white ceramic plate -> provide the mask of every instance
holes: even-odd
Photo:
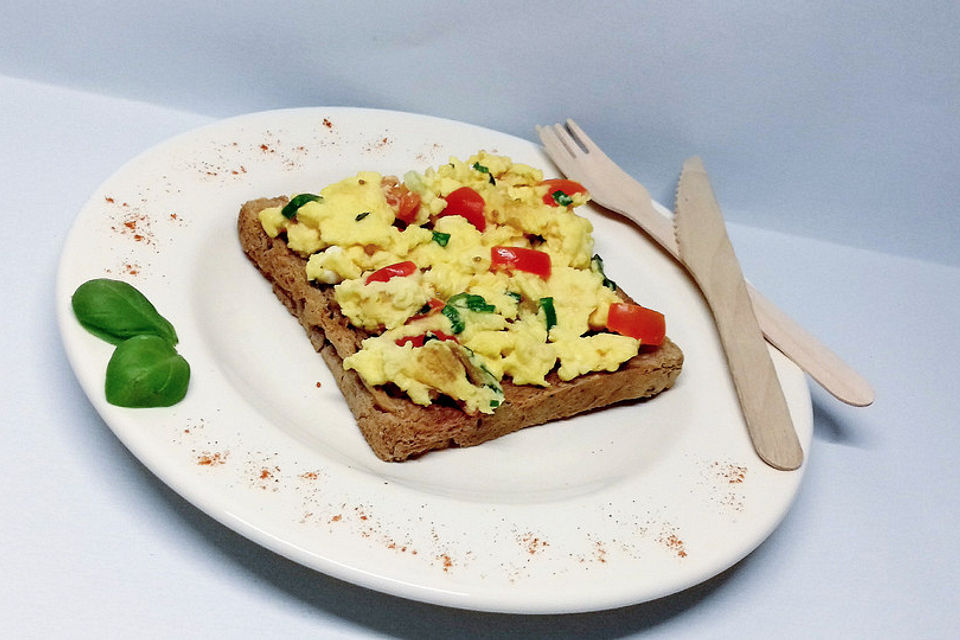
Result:
[[[695,585],[730,567],[760,544],[782,520],[798,489],[802,472],[783,473],[763,465],[751,448],[708,310],[690,280],[662,253],[623,223],[584,207],[595,226],[596,249],[605,259],[610,276],[642,303],[666,313],[669,334],[684,349],[686,362],[676,387],[650,401],[619,406],[513,434],[478,447],[437,452],[401,464],[380,462],[368,449],[328,371],[300,328],[240,250],[234,227],[240,204],[251,198],[310,191],[364,169],[399,175],[487,149],[557,174],[536,144],[480,127],[419,115],[347,108],[318,108],[266,112],[230,119],[175,137],[129,162],[99,188],[79,214],[66,242],[58,274],[57,303],[61,332],[72,367],[91,402],[120,440],[154,473],[187,500],[235,531],[293,560],[347,581],[407,598],[468,609],[531,613],[592,611],[646,601]],[[146,294],[179,331],[179,349],[193,367],[190,388],[184,402],[167,409],[120,409],[103,400],[104,368],[113,348],[83,330],[72,315],[69,296],[86,279],[105,276],[127,280]],[[773,351],[801,442],[808,450],[812,432],[811,402],[803,373]]]

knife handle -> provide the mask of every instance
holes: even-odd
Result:
[[[758,454],[766,463],[780,470],[794,470],[803,463],[803,452],[792,423],[785,397],[753,309],[747,287],[738,264],[733,260],[722,260],[719,255],[710,272],[700,277],[708,282],[699,282],[701,288],[708,296],[740,404],[751,439]]]

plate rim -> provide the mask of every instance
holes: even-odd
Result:
[[[661,593],[639,600],[631,598],[608,598],[603,602],[591,602],[579,607],[566,603],[558,608],[554,602],[527,603],[521,607],[506,606],[500,598],[484,599],[454,591],[447,592],[423,585],[404,583],[393,578],[361,572],[269,535],[194,488],[191,481],[172,473],[139,446],[111,414],[114,410],[94,393],[91,380],[81,375],[80,355],[69,337],[77,332],[69,302],[70,291],[67,260],[68,250],[82,234],[79,230],[85,212],[95,204],[108,185],[117,180],[133,165],[206,132],[261,118],[282,118],[290,114],[355,113],[387,117],[398,116],[438,121],[510,138],[532,146],[532,141],[484,127],[436,116],[400,111],[359,107],[297,107],[253,112],[207,123],[173,136],[146,149],[125,162],[96,188],[77,213],[64,240],[56,273],[57,319],[63,346],[72,370],[85,394],[105,424],[130,452],[154,475],[184,499],[217,521],[259,545],[292,561],[347,582],[406,599],[471,610],[520,614],[569,613],[605,610],[657,599],[686,589],[711,578],[736,564],[766,540],[785,518],[797,496],[810,454],[812,435],[801,439],[805,454],[804,464],[795,473],[795,487],[766,531],[755,540],[739,549],[727,564],[680,588],[667,588]],[[804,397],[799,400],[805,414],[802,418],[812,425],[813,411],[808,385],[803,382]],[[802,376],[802,372],[771,347],[771,352],[782,360],[781,365]]]

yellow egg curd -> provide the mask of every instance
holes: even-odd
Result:
[[[492,413],[503,401],[502,381],[509,378],[514,384],[547,386],[551,371],[565,381],[593,371],[614,371],[638,352],[641,341],[605,330],[610,305],[621,301],[593,253],[592,224],[573,210],[589,200],[585,190],[551,196],[552,185],[545,184],[540,170],[482,151],[464,161],[454,158],[440,167],[405,173],[403,181],[366,171],[323,188],[317,195],[297,194],[288,206],[265,209],[260,214],[261,225],[272,238],[284,233],[289,248],[307,259],[306,278],[331,287],[343,313],[352,325],[371,333],[358,352],[344,360],[345,369],[356,371],[369,386],[393,384],[418,404],[429,405],[442,395],[455,400],[467,413]]]

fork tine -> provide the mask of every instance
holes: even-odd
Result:
[[[582,154],[584,150],[563,124],[558,123],[552,126],[553,132],[572,156],[576,157]]]
[[[564,146],[571,156],[578,158],[584,154],[586,150],[577,140],[563,123],[555,123],[551,128],[553,133]]]
[[[559,135],[556,128],[558,125],[550,126],[537,126],[536,130],[542,142],[549,153],[556,153],[566,157],[572,156],[572,151]]]
[[[592,140],[573,119],[567,119],[565,123],[565,129],[570,133],[572,137],[585,151],[595,153],[600,152],[600,148]]]
[[[552,143],[552,139],[549,133],[548,127],[540,125],[535,125],[535,130],[542,143],[546,146],[548,142]]]
[[[554,126],[537,126],[536,130],[547,154],[555,165],[563,175],[568,175],[576,171],[579,161],[558,133]],[[578,148],[578,153],[583,153]]]

